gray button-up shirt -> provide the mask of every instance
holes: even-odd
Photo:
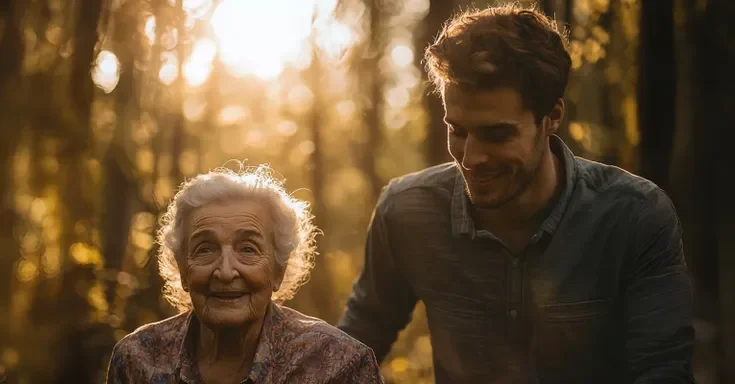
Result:
[[[355,284],[340,328],[373,348],[379,360],[384,358],[399,332],[407,324],[418,299],[425,303],[431,336],[437,383],[693,383],[691,363],[693,344],[691,286],[682,250],[680,221],[670,200],[658,186],[619,168],[575,157],[558,136],[551,139],[552,150],[564,163],[566,181],[563,190],[528,247],[520,254],[512,254],[492,233],[474,228],[462,176],[453,164],[445,164],[392,180],[383,192],[376,207],[368,232],[364,269]]]

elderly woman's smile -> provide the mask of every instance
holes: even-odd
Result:
[[[195,312],[202,313],[202,321],[213,326],[237,326],[264,316],[273,292],[279,288],[283,270],[277,265],[271,240],[274,236],[272,220],[268,211],[268,205],[255,198],[224,203],[208,204],[193,210],[184,224],[184,232],[189,234],[186,243],[186,258],[181,261],[184,272],[181,283],[190,291]]]

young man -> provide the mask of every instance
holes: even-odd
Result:
[[[693,345],[691,286],[682,250],[680,223],[672,203],[662,190],[649,181],[618,168],[575,157],[556,134],[564,113],[563,99],[571,63],[563,38],[554,22],[535,10],[510,5],[463,13],[453,18],[426,52],[426,68],[445,105],[449,150],[455,162],[433,167],[392,181],[382,192],[368,232],[364,269],[354,286],[340,328],[373,348],[379,360],[385,357],[400,330],[407,324],[418,299],[426,305],[433,349],[436,383],[693,383],[691,362]]]

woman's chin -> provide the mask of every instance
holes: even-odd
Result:
[[[217,328],[230,328],[241,327],[256,320],[257,316],[251,312],[248,308],[234,308],[230,309],[220,308],[216,309],[210,308],[202,319],[201,319],[204,324],[210,327]]]
[[[256,322],[262,317],[265,311],[261,311],[253,312],[252,307],[247,299],[243,299],[233,300],[230,299],[226,300],[208,300],[206,310],[202,311],[197,311],[203,322],[212,327],[240,327],[252,322]]]

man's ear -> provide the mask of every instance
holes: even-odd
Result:
[[[546,135],[549,136],[557,133],[562,121],[564,114],[565,107],[563,99],[559,98],[556,102],[549,113],[545,117],[544,127]]]

